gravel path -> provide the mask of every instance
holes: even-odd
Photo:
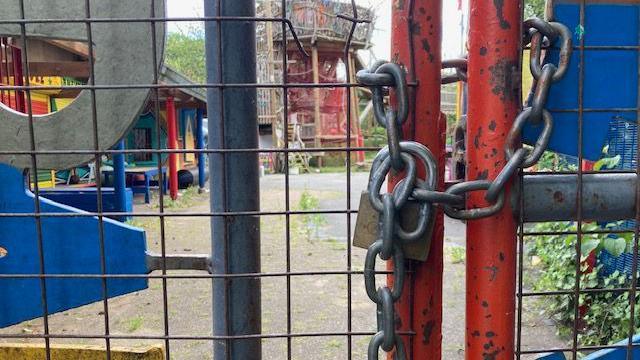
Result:
[[[328,276],[300,276],[291,278],[291,331],[295,333],[348,331],[349,323],[347,314],[348,290],[351,285],[351,331],[375,331],[375,307],[367,298],[361,276],[348,277],[344,275]],[[347,266],[347,214],[321,216],[314,231],[308,231],[302,216],[291,215],[291,271],[322,270],[345,270]],[[205,279],[169,279],[167,283],[168,326],[170,334],[176,336],[211,336],[211,282]],[[151,279],[147,290],[109,300],[110,333],[118,335],[142,336],[147,335],[164,336],[163,282]],[[452,263],[453,258],[448,255],[445,264],[443,359],[463,359],[464,331],[464,263]],[[312,174],[290,176],[291,208],[296,209],[304,191],[319,200],[319,209],[346,209],[346,174]],[[208,217],[166,217],[165,228],[167,252],[185,254],[210,253],[210,227]],[[88,334],[99,335],[104,333],[104,315],[102,302],[50,316],[50,332],[61,334]],[[284,216],[262,217],[262,270],[266,272],[286,272],[286,220]],[[287,333],[286,278],[274,277],[262,280],[263,333]],[[294,338],[291,343],[292,359],[346,359],[348,351],[347,339],[343,336],[326,338],[312,337]],[[525,347],[561,346],[552,326],[540,318],[537,311],[525,312],[524,321]],[[264,177],[261,182],[261,210],[285,210],[284,176],[273,175]],[[211,342],[204,340],[170,341],[172,359],[212,359]],[[149,250],[160,251],[160,221],[156,218],[136,218],[133,223],[146,228]],[[447,219],[445,236],[447,249],[464,245],[464,224]],[[264,359],[286,359],[287,339],[263,340]],[[0,333],[42,334],[42,320],[33,320],[4,329]],[[364,173],[352,173],[350,207],[356,208],[368,175]],[[191,199],[188,207],[167,210],[172,212],[209,211],[208,195],[203,194]],[[364,359],[368,338],[353,336],[352,341],[352,359]],[[162,344],[161,340],[112,340],[112,346],[135,346],[149,344]],[[362,270],[365,250],[354,248],[351,255],[352,269]],[[53,339],[53,343],[77,343],[104,344],[104,340],[66,340]],[[157,211],[157,207],[137,203],[136,211]],[[355,215],[350,226],[355,227]]]

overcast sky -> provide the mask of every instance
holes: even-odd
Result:
[[[373,8],[377,15],[376,30],[374,33],[372,42],[374,43],[372,50],[376,58],[381,59],[389,59],[390,49],[391,0],[357,0],[357,4],[367,7]],[[461,14],[457,9],[457,1],[453,0],[445,0],[443,6],[443,21],[444,25],[443,32],[443,57],[448,58],[458,56],[461,50],[460,29]],[[180,17],[203,16],[203,0],[167,0],[168,16],[173,17]],[[462,0],[466,4],[469,0]]]

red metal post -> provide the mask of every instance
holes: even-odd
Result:
[[[467,126],[467,180],[494,179],[506,163],[504,148],[505,138],[521,106],[521,5],[522,1],[508,0],[470,0],[470,23],[468,77],[469,99]],[[514,359],[515,298],[516,284],[516,224],[507,186],[505,206],[497,215],[484,219],[467,221],[466,296],[466,359]],[[474,192],[468,196],[467,208],[485,207],[484,192]]]
[[[2,86],[10,85],[9,84],[8,74],[6,74],[7,79],[5,83],[5,74],[3,70],[8,60],[6,60],[4,55],[6,50],[5,39],[4,37],[0,37],[0,103],[1,102],[8,105],[5,99],[5,91],[1,89]]]
[[[21,49],[15,46],[11,46],[11,50],[13,66],[14,82],[14,86],[23,86],[24,84],[23,65],[21,53],[22,53]],[[15,98],[16,106],[15,110],[26,113],[26,105],[25,92],[20,90],[15,92]]]
[[[409,82],[418,85],[410,88],[411,100],[415,107],[403,129],[405,139],[412,139],[425,145],[430,149],[438,160],[438,168],[439,190],[444,191],[444,180],[445,140],[446,122],[440,111],[442,0],[393,1],[392,20],[392,50],[391,59],[401,64],[407,70]],[[426,262],[410,262],[409,266],[412,271],[408,274],[403,295],[397,305],[397,310],[400,317],[403,331],[416,331],[417,335],[411,338],[405,337],[405,345],[410,359],[441,359],[441,351],[443,248],[443,214],[438,210],[429,256]],[[424,178],[424,168],[419,175]],[[394,178],[389,183],[395,184]]]
[[[166,100],[166,114],[167,124],[168,142],[167,146],[169,150],[173,150],[177,149],[177,135],[176,112],[174,99],[171,95]],[[173,200],[177,199],[178,193],[178,180],[177,169],[178,165],[177,162],[178,158],[176,153],[169,153],[169,176],[170,196]]]

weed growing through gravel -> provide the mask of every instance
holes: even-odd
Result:
[[[322,226],[326,225],[327,221],[323,214],[317,214],[309,213],[311,214],[306,214],[296,217],[301,221],[292,223],[295,230],[307,239],[307,241],[311,241],[318,236],[318,233]],[[310,212],[319,210],[319,199],[311,194],[308,190],[304,190],[297,205],[297,210],[302,211],[308,211]]]
[[[128,321],[127,331],[130,333],[135,332],[136,330],[140,329],[143,323],[143,318],[140,316],[136,316]]]
[[[466,259],[466,248],[465,248],[461,246],[449,246],[448,248],[447,246],[449,257],[449,258],[452,264],[455,264],[464,263]]]

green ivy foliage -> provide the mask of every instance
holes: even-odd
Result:
[[[629,334],[631,307],[629,292],[620,291],[581,293],[578,300],[578,321],[574,322],[576,309],[575,295],[558,295],[541,297],[543,312],[556,321],[558,334],[568,340],[572,339],[575,325],[577,324],[579,345],[584,346],[611,344],[627,338]],[[577,255],[577,235],[545,235],[531,238],[527,241],[528,255],[532,262],[531,270],[528,274],[536,291],[574,290],[576,285]],[[615,237],[605,234],[583,235],[581,243],[580,280],[580,289],[618,289],[630,286],[627,275],[616,272],[605,278],[598,276],[599,267],[589,269],[585,261],[591,252],[596,254],[604,248],[615,256],[623,252],[629,252],[632,247],[633,234]],[[576,232],[576,223],[554,222],[535,225],[535,232]],[[635,311],[634,322],[634,334],[640,329],[640,311]],[[586,232],[601,228],[596,224],[582,224]],[[634,301],[636,306],[640,297],[636,295]]]
[[[545,0],[527,0],[525,3],[525,9],[524,7],[525,14],[525,18],[538,17],[543,18],[544,16]]]

